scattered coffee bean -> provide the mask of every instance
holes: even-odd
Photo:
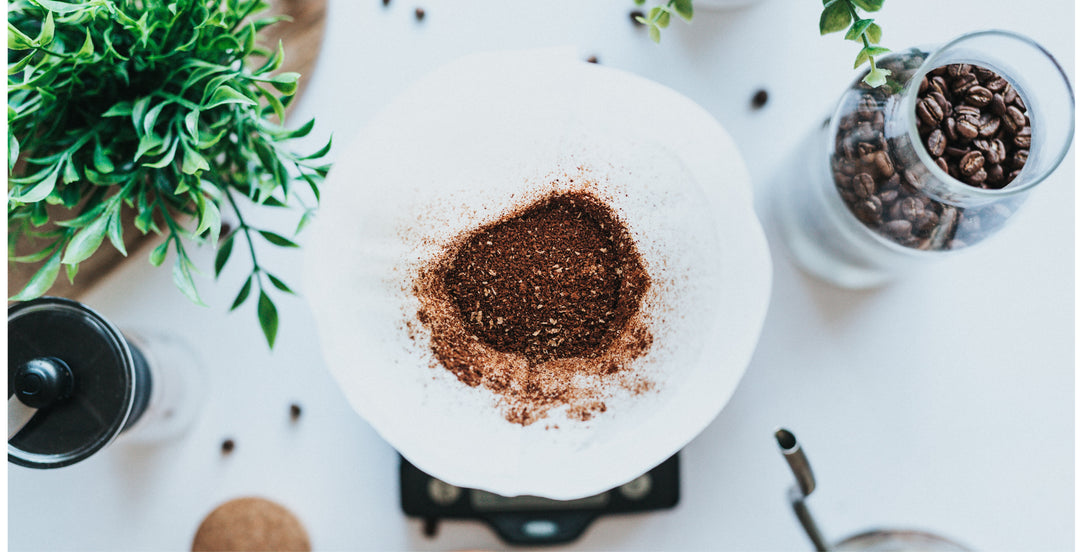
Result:
[[[223,454],[228,455],[233,451],[235,447],[235,443],[233,439],[229,438],[224,440],[221,445],[221,450]]]
[[[291,404],[289,409],[290,417],[294,422],[299,419],[302,413],[302,407],[298,404],[294,403]]]
[[[593,56],[588,57],[586,61],[593,64],[598,64],[599,61],[597,56],[595,55],[591,55]]]
[[[636,26],[641,27],[645,25],[637,18],[644,18],[645,14],[639,10],[635,10],[628,13],[632,23]]]
[[[426,14],[424,9],[419,7],[415,9],[415,17],[417,21],[422,21],[425,17]]]
[[[751,105],[753,109],[759,109],[765,106],[769,98],[767,91],[764,89],[758,89],[754,94],[752,98]]]
[[[390,5],[391,0],[382,0],[382,3],[384,7],[386,7]]]

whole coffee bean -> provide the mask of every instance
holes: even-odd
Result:
[[[1030,126],[1025,126],[1017,132],[1013,139],[1013,143],[1016,147],[1025,149],[1030,148],[1031,140],[1031,130]]]
[[[1001,94],[994,94],[989,105],[991,112],[992,112],[999,116],[1004,116],[1006,109],[1006,104]]]
[[[927,146],[930,154],[934,157],[940,157],[943,153],[947,143],[943,132],[939,129],[935,129],[929,136],[927,140]]]
[[[979,135],[980,129],[976,123],[965,117],[959,120],[956,125],[958,137],[961,141],[968,141],[973,139]]]
[[[1014,88],[1010,85],[1002,92],[1003,100],[1006,104],[1010,104],[1015,102],[1018,94]]]
[[[913,226],[911,221],[901,219],[899,220],[893,220],[885,223],[884,228],[886,232],[894,237],[901,238],[907,237],[911,235]]]
[[[981,86],[974,86],[967,90],[966,100],[968,104],[977,107],[983,107],[989,104],[993,97],[993,93],[986,88]]]
[[[995,135],[999,130],[1001,122],[1001,118],[991,114],[987,113],[981,116],[978,123],[979,129],[979,135],[983,137],[990,137]]]
[[[894,175],[894,168],[893,163],[889,155],[884,151],[878,151],[874,156],[874,164],[878,172],[883,178],[888,178]]]
[[[1026,105],[1022,97],[1018,94],[1017,94],[1013,104],[1017,106],[1020,110],[1025,111],[1027,110]]]
[[[1013,153],[1011,161],[1013,168],[1018,169],[1022,168],[1026,164],[1029,154],[1029,150],[1024,149],[1020,149]]]
[[[931,80],[929,89],[938,92],[947,97],[951,97],[946,80],[941,76],[934,76]]]
[[[934,158],[935,163],[942,171],[949,172],[949,164],[945,159],[941,157]]]
[[[962,157],[972,150],[970,147],[963,147],[950,145],[945,148],[945,155],[951,158],[957,158]]]
[[[882,203],[886,206],[891,204],[897,200],[899,196],[899,191],[895,189],[887,190],[881,192],[878,196]]]
[[[927,76],[924,76],[921,80],[919,84],[918,90],[917,92],[919,96],[925,94],[929,86],[929,80]]]
[[[956,78],[962,75],[967,74],[972,72],[972,67],[968,64],[951,64],[946,67],[946,74],[951,77]]]
[[[953,110],[952,105],[943,95],[935,91],[930,93],[929,92],[929,97],[933,98],[938,105],[941,106],[943,114],[943,118],[951,115]]]
[[[987,172],[983,168],[979,168],[976,172],[972,174],[967,176],[967,182],[970,184],[982,184],[987,178]]]
[[[959,167],[962,174],[966,176],[971,176],[982,168],[985,162],[985,159],[982,153],[978,151],[971,151],[964,156],[959,162]]]
[[[914,222],[915,231],[921,234],[925,234],[932,230],[934,226],[936,226],[938,222],[938,218],[937,214],[929,210],[925,210],[922,215],[917,218]]]
[[[874,178],[866,173],[858,173],[851,181],[853,191],[857,197],[864,199],[869,198],[874,195],[876,188]]]
[[[954,109],[955,113],[958,118],[962,118],[966,117],[977,120],[981,115],[981,111],[977,108],[972,106],[966,105],[961,105]]]
[[[959,139],[959,136],[956,129],[956,119],[952,117],[946,119],[945,123],[945,134],[946,138],[950,141],[955,141]]]
[[[929,74],[936,76],[945,76],[948,72],[948,66],[940,66],[930,71]]]
[[[1005,174],[1001,164],[994,164],[984,168],[987,173],[987,179],[986,181],[989,185],[994,186],[1004,183]]]
[[[929,125],[933,126],[937,124],[943,119],[944,115],[942,108],[932,97],[927,97],[920,101],[917,106],[916,111],[919,118]]]
[[[921,176],[914,170],[908,170],[903,173],[903,178],[901,181],[901,185],[910,192],[917,193],[922,187]]]
[[[977,84],[977,79],[975,75],[971,73],[965,73],[956,76],[951,85],[951,89],[955,97],[956,96],[964,95],[969,89]]]
[[[1004,90],[1007,85],[1008,87],[1008,81],[1001,77],[999,75],[983,85],[988,89],[993,92],[1000,92]]]
[[[916,220],[925,213],[925,207],[920,199],[913,197],[909,197],[899,201],[899,211],[902,217],[907,220],[912,221]]]
[[[874,224],[880,221],[882,210],[882,203],[877,197],[871,196],[870,198],[860,201],[856,206],[856,215],[864,222]]]
[[[862,118],[867,119],[871,118],[878,109],[878,104],[876,99],[871,94],[864,94],[860,99],[856,108],[856,111]]]
[[[1007,154],[1006,148],[1003,142],[999,139],[993,139],[990,143],[990,148],[984,153],[989,163],[994,164],[1004,161]]]
[[[897,190],[900,185],[900,174],[894,174],[893,176],[887,179],[884,183],[879,186],[880,189],[885,190]]]
[[[993,71],[980,66],[973,66],[972,71],[977,77],[981,82],[985,82],[997,76]]]
[[[1011,105],[1007,108],[1005,117],[1002,118],[1002,121],[1011,132],[1015,133],[1024,127],[1027,123],[1026,117],[1022,111],[1014,105]]]
[[[1006,184],[1010,183],[1014,180],[1020,175],[1021,171],[1020,169],[1015,169],[1009,173],[1005,180]]]

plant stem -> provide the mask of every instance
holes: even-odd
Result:
[[[258,262],[253,244],[253,240],[250,231],[251,227],[245,221],[241,212],[232,195],[228,188],[224,190],[224,194],[228,200],[233,211],[236,215],[238,220],[239,228],[244,234],[253,263],[253,273],[257,274],[261,274],[262,270]],[[261,277],[255,278],[261,291],[263,288]]]

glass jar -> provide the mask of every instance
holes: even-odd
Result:
[[[807,138],[773,197],[782,236],[795,260],[808,272],[842,287],[863,288],[882,284],[927,261],[945,257],[980,242],[1003,227],[1032,190],[1052,174],[1069,150],[1073,133],[1073,91],[1062,69],[1051,55],[1031,39],[1014,33],[994,30],[966,34],[932,51],[917,48],[879,58],[878,65],[892,72],[885,85],[873,89],[858,79],[841,97],[834,115]],[[926,110],[925,97],[940,90],[944,111]],[[971,99],[976,86],[992,81],[979,91],[995,97]],[[973,109],[967,102],[984,106]]]

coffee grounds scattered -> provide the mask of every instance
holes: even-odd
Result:
[[[548,410],[565,405],[569,416],[584,421],[607,408],[602,399],[614,384],[640,394],[652,385],[624,368],[649,351],[653,338],[640,307],[651,281],[629,232],[608,207],[589,193],[576,191],[552,194],[460,239],[441,256],[422,269],[413,289],[420,303],[418,318],[430,331],[432,349],[438,362],[469,386],[484,386],[501,396],[508,420],[525,426],[545,416]]]

